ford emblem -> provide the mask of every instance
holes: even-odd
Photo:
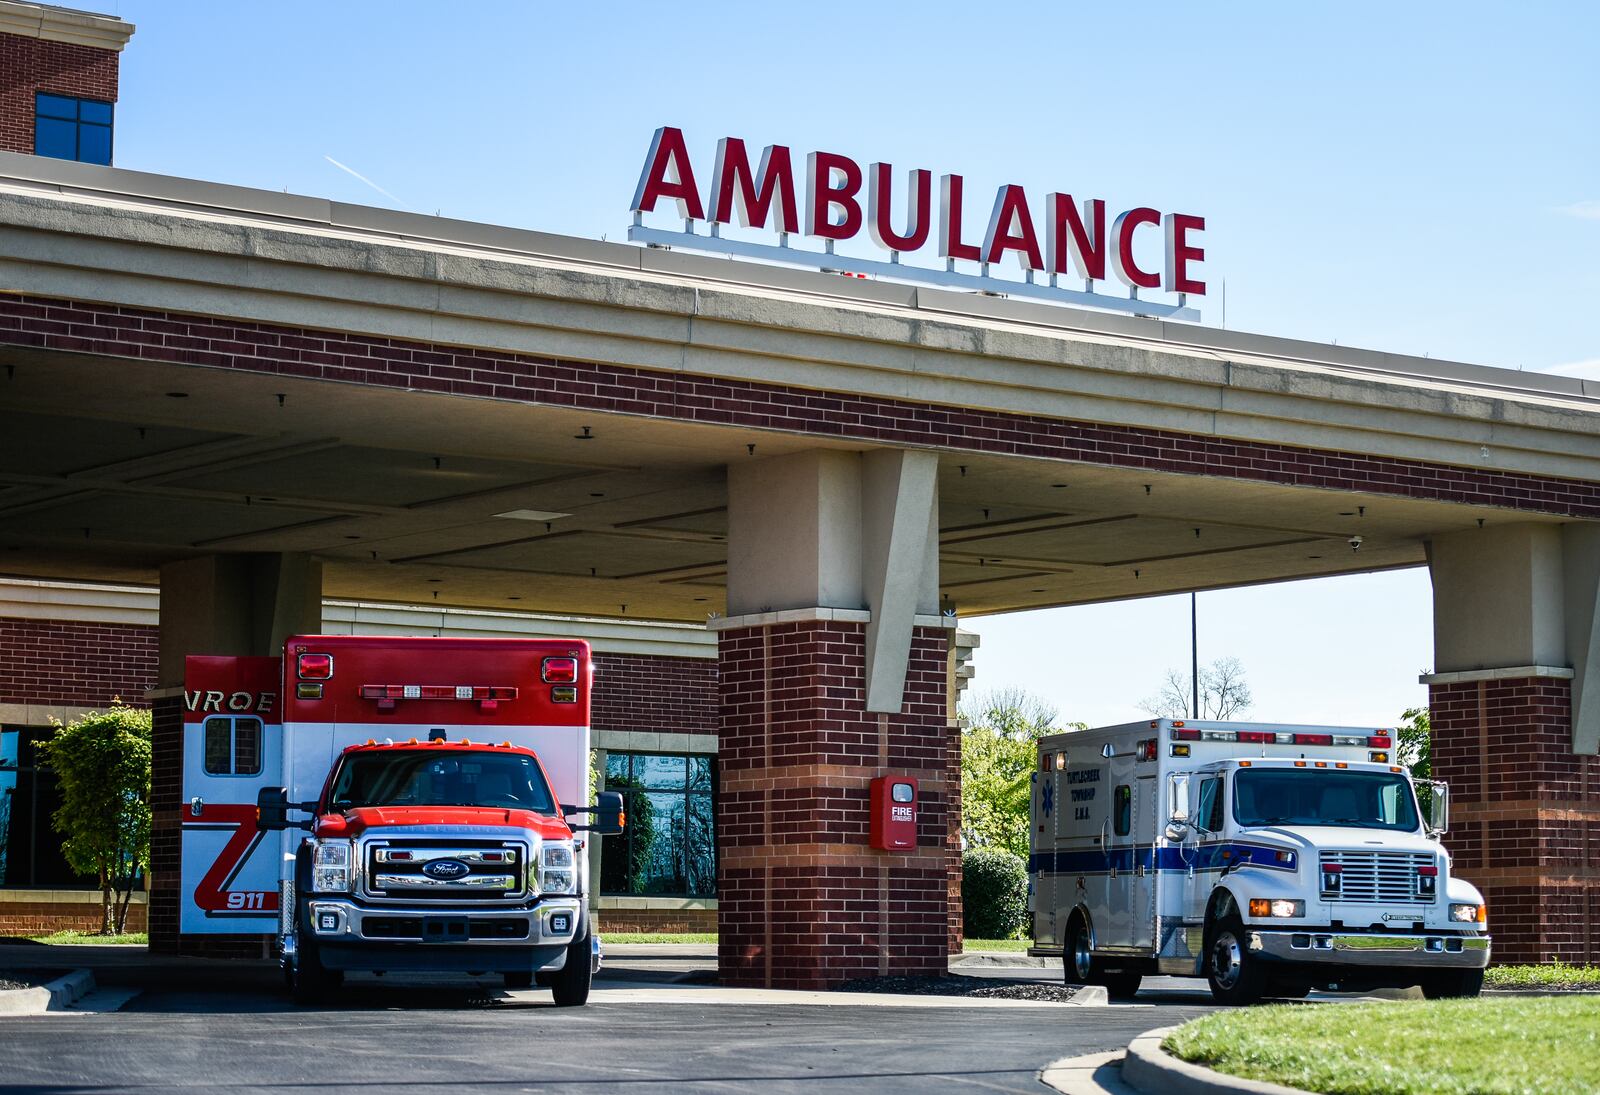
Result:
[[[463,862],[453,859],[442,859],[427,863],[422,869],[423,874],[430,878],[441,881],[450,881],[465,877],[469,872],[469,867]]]

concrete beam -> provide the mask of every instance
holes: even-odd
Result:
[[[42,294],[528,353],[1146,427],[1579,478],[1600,478],[1600,439],[1593,427],[1600,384],[1419,359],[923,289],[343,206],[320,200],[0,153],[0,276]]]
[[[1434,672],[1441,673],[1526,665],[1567,666],[1561,532],[1559,526],[1518,524],[1440,535],[1433,539],[1430,566],[1434,592]]]
[[[262,553],[203,557],[166,564],[161,568],[161,625],[159,633],[158,688],[180,687],[184,680],[184,658],[190,654],[270,656],[281,653],[285,640],[293,634],[316,633],[321,629],[321,562],[307,555]]]
[[[1562,527],[1562,546],[1564,573],[1565,640],[1574,676],[1572,688],[1572,715],[1573,749],[1578,754],[1600,754],[1600,594],[1600,524],[1571,524]]]
[[[866,708],[869,712],[896,713],[901,710],[915,615],[938,611],[938,550],[937,457],[930,452],[876,451],[862,457],[861,527],[863,586],[870,618],[865,631]]]

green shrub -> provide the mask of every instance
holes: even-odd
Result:
[[[152,724],[150,711],[131,709],[116,703],[107,711],[90,713],[65,725],[56,722],[53,736],[42,744],[44,755],[57,777],[62,803],[51,819],[64,839],[62,850],[70,866],[77,872],[95,877],[102,892],[102,935],[124,933],[131,894],[141,871],[148,867],[151,823],[150,805]]]
[[[963,854],[962,897],[965,935],[975,938],[1005,939],[1016,936],[1026,924],[1026,866],[1022,858],[1009,851],[995,848],[974,848]]]

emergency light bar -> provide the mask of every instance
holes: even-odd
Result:
[[[361,687],[360,696],[364,699],[377,701],[378,709],[384,711],[393,710],[398,700],[471,701],[479,703],[483,710],[495,710],[500,700],[515,700],[520,692],[516,687],[502,686],[369,684]]]
[[[1174,727],[1171,732],[1172,741],[1216,741],[1263,744],[1287,744],[1317,746],[1361,746],[1377,749],[1389,749],[1393,739],[1388,735],[1355,735],[1277,731],[1231,731]]]

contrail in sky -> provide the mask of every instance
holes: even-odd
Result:
[[[331,164],[362,182],[385,196],[402,209],[406,208],[403,202],[390,192],[360,173],[330,156],[325,154],[324,158]]]

